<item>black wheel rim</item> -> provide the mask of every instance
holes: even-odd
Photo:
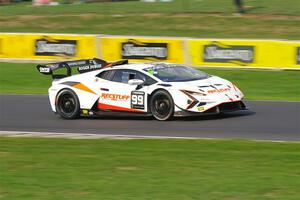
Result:
[[[165,96],[164,95],[160,95],[156,97],[154,101],[154,110],[157,116],[161,117],[162,118],[168,116],[170,112],[171,108],[171,103],[169,99]]]
[[[60,111],[64,114],[69,115],[73,113],[75,111],[76,107],[75,101],[74,97],[68,94],[63,94],[59,99],[58,106],[59,104]]]

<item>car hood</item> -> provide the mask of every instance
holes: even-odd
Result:
[[[173,89],[186,90],[188,90],[198,92],[209,93],[210,91],[223,89],[230,88],[232,87],[232,83],[226,80],[216,76],[215,76],[208,77],[210,78],[200,80],[183,82],[169,82],[173,87]]]

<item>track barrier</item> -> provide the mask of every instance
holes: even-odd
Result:
[[[246,68],[281,69],[296,69],[300,70],[300,41],[282,40],[262,40],[240,39],[202,39],[171,37],[124,36],[96,35],[70,34],[27,33],[0,33],[0,60],[40,61],[55,61],[81,59],[97,57],[106,60],[111,61],[123,59],[127,59],[131,62],[144,62],[148,61],[167,62],[192,65],[190,66],[213,67]]]

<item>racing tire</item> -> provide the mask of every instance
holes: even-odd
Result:
[[[80,115],[80,105],[79,100],[77,96],[72,90],[68,89],[64,89],[58,93],[56,100],[56,111],[62,118],[67,119],[74,119],[79,117]]]
[[[157,120],[162,121],[166,121],[172,119],[174,115],[174,104],[172,96],[166,91],[162,90],[158,90],[152,96],[151,95],[149,107],[150,105],[150,110],[152,114]]]

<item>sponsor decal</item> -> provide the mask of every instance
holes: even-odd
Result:
[[[230,90],[230,88],[224,88],[222,89],[215,89],[206,91],[210,94],[217,93],[229,92]]]
[[[83,109],[82,112],[82,114],[87,115],[88,115],[88,113],[89,111],[85,109]]]
[[[297,47],[296,50],[297,51],[296,54],[296,62],[299,66],[300,62],[300,47]]]
[[[204,112],[204,107],[198,107],[198,111],[202,112],[203,110]]]
[[[45,37],[41,39],[37,39],[35,45],[35,55],[42,56],[55,56],[59,55],[70,56],[74,56],[76,55],[77,47],[77,41],[75,40],[60,40],[54,39],[47,37]]]
[[[50,68],[46,67],[39,67],[39,71],[42,73],[50,73]]]
[[[145,97],[145,93],[140,91],[132,91],[131,96],[131,108],[138,109],[144,109],[145,105],[144,107]]]
[[[121,44],[121,48],[122,58],[125,59],[138,59],[157,60],[167,60],[168,58],[168,44],[166,43],[146,43],[131,39]]]
[[[88,64],[86,63],[89,61],[85,60],[78,60],[76,61],[69,61],[67,62],[69,66],[76,66]]]
[[[126,101],[131,97],[128,95],[114,94],[108,93],[102,93],[101,98],[103,99],[115,101]]]
[[[213,42],[212,44],[206,45],[204,47],[204,53],[203,57],[205,62],[214,62],[229,63],[233,63],[241,65],[245,65],[249,63],[253,63],[254,61],[254,46],[231,45],[225,45],[219,42]]]
[[[95,65],[86,65],[78,67],[78,71],[80,72],[87,71],[92,71],[94,69],[99,69],[103,66],[101,64],[97,64]]]

